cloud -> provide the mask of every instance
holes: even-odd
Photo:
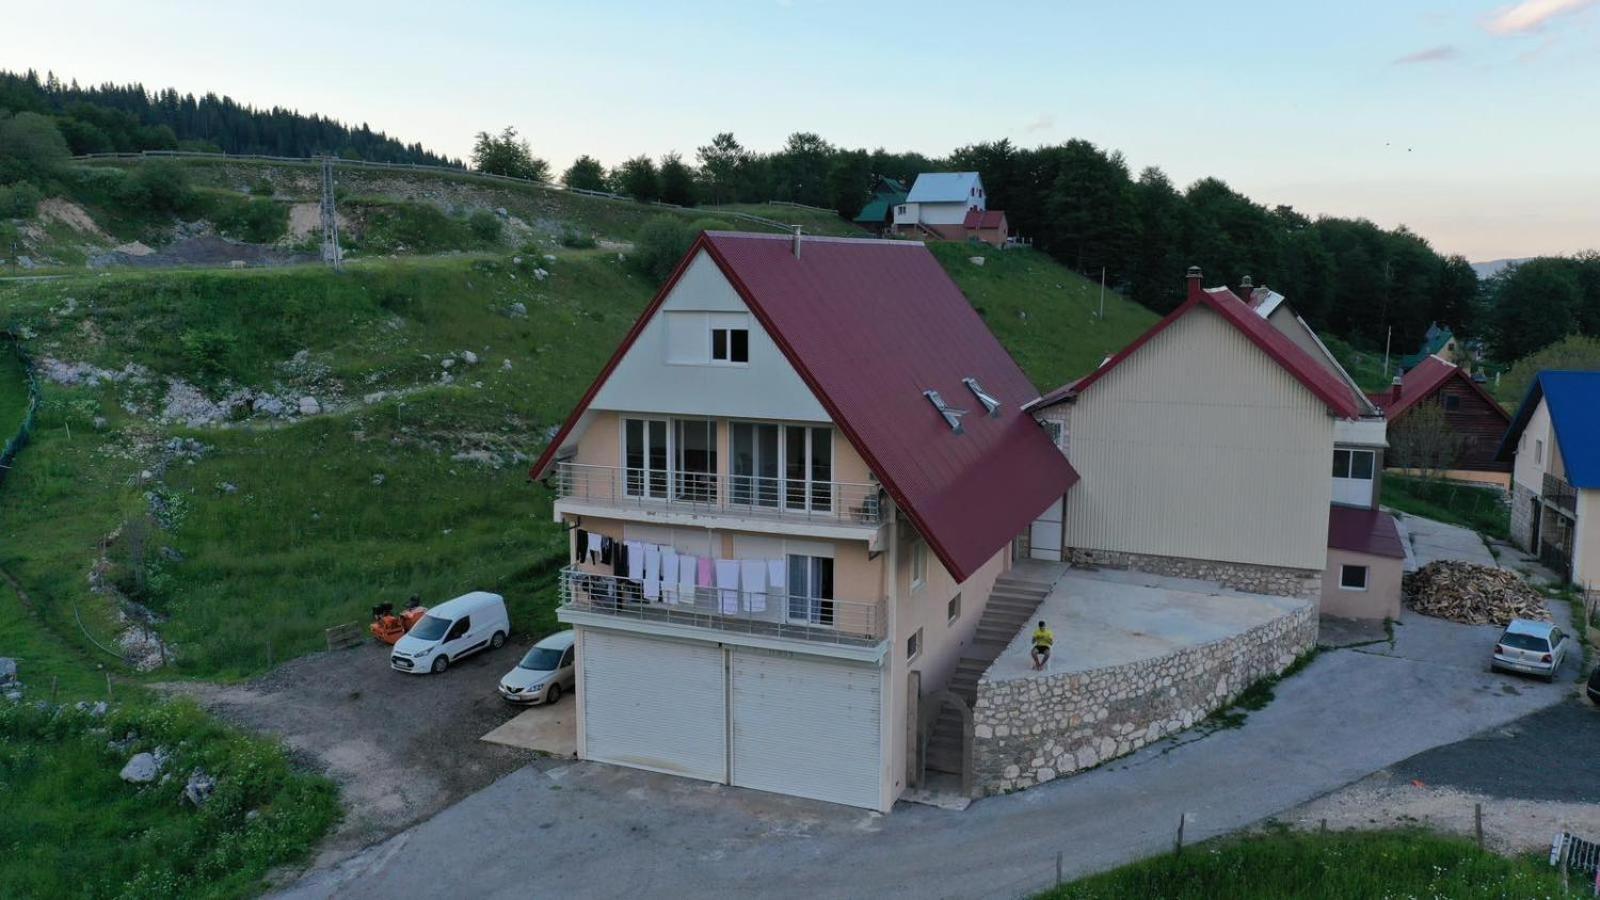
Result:
[[[1034,133],[1053,129],[1055,125],[1055,120],[1053,116],[1048,114],[1042,114],[1023,126],[1023,131],[1027,133]]]
[[[1485,26],[1489,32],[1499,35],[1511,35],[1524,34],[1542,29],[1546,24],[1561,17],[1575,13],[1592,6],[1600,0],[1524,0],[1514,5],[1502,8],[1491,16]]]
[[[1391,62],[1396,65],[1404,65],[1443,62],[1455,59],[1459,56],[1459,52],[1454,45],[1440,45],[1401,56]]]

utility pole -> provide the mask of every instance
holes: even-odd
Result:
[[[1388,327],[1386,339],[1383,372],[1386,379],[1389,375],[1390,350],[1392,341],[1392,325]]]
[[[322,244],[322,260],[333,267],[336,271],[342,269],[342,257],[338,240],[334,187],[333,157],[325,155],[322,159],[322,192],[320,208],[323,237]]]
[[[1098,319],[1104,321],[1105,276],[1106,270],[1102,267],[1100,283],[1099,306]]]

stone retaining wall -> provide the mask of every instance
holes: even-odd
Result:
[[[1088,671],[997,681],[979,680],[974,710],[973,781],[981,796],[1029,787],[1090,768],[1191,726],[1234,699],[1251,683],[1281,672],[1316,645],[1318,624],[1316,603],[1311,602],[1235,636],[1179,650],[1166,656]]]
[[[1078,548],[1068,548],[1068,558],[1073,566],[1134,570],[1167,576],[1211,581],[1233,589],[1249,593],[1310,599],[1320,596],[1322,571],[1248,564]]]

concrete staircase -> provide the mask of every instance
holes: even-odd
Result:
[[[1032,620],[1039,605],[1049,593],[1052,585],[1047,582],[1020,578],[1014,571],[998,578],[971,642],[946,686],[970,707],[975,701],[978,680],[1023,627]],[[964,727],[960,713],[953,703],[946,702],[941,706],[931,733],[925,763],[928,770],[960,774],[963,760]]]

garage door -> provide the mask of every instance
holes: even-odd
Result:
[[[878,808],[880,800],[880,668],[739,649],[731,653],[732,784],[861,807]]]
[[[1057,561],[1062,560],[1064,499],[1055,502],[1037,519],[1032,523],[1029,537],[1030,557],[1034,559]]]
[[[659,638],[646,639],[583,628],[579,656],[583,669],[583,701],[587,759],[721,782],[726,778],[726,706],[723,650],[717,645],[683,643]]]

